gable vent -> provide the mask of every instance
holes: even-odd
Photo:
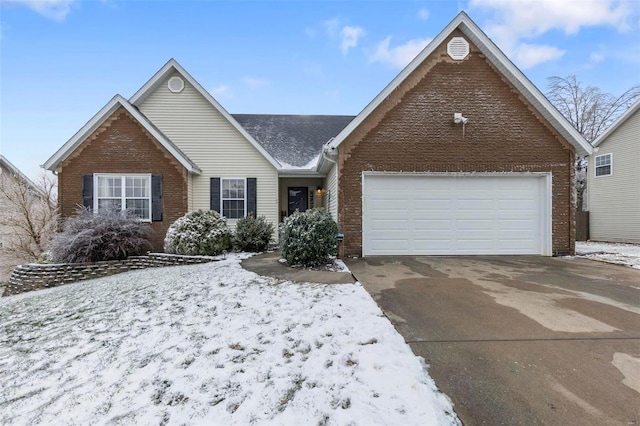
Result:
[[[168,88],[171,92],[175,93],[179,93],[183,90],[185,85],[183,79],[177,76],[173,76],[175,77],[171,77],[168,81]]]
[[[453,37],[447,45],[447,52],[450,57],[455,60],[463,60],[468,56],[469,52],[469,45],[467,41],[462,37]]]

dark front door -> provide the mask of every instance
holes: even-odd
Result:
[[[308,204],[308,187],[288,187],[288,215],[292,214],[297,210],[303,212],[307,210]]]

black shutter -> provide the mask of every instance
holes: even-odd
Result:
[[[247,178],[247,215],[252,213],[254,217],[257,217],[257,178]]]
[[[93,174],[86,174],[82,176],[82,203],[83,207],[89,210],[93,210]]]
[[[152,177],[151,187],[152,201],[152,221],[163,221],[163,184],[162,175],[158,174],[153,174]]]
[[[221,214],[221,208],[220,185],[220,177],[211,177],[210,180],[210,210],[213,210]]]

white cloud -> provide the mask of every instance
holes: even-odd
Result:
[[[2,3],[11,3],[25,6],[45,17],[57,21],[63,21],[70,12],[73,4],[77,0],[1,0]]]
[[[470,6],[494,11],[497,26],[505,29],[511,35],[519,37],[535,37],[554,29],[560,30],[568,34],[576,34],[582,27],[597,26],[610,26],[619,30],[625,30],[629,28],[628,20],[631,16],[633,7],[631,2],[636,0],[617,1],[611,0],[521,0],[517,1],[509,0],[471,0]]]
[[[227,98],[231,97],[231,90],[229,86],[225,85],[220,85],[220,86],[213,88],[210,92],[212,96],[217,97],[227,97]]]
[[[343,55],[347,55],[350,48],[357,47],[359,41],[366,33],[363,27],[343,25],[342,21],[338,18],[334,18],[324,21],[322,24],[328,37],[333,40],[338,40],[340,43],[340,48]]]
[[[422,20],[427,20],[430,16],[430,11],[424,8],[421,8],[418,12],[418,17]]]
[[[333,19],[322,22],[328,35],[333,38],[333,37],[337,37],[339,33],[340,21],[338,18],[333,18]]]
[[[521,67],[531,67],[543,62],[561,57],[564,52],[559,48],[551,46],[541,46],[523,43],[524,39],[530,42],[541,35],[554,30],[563,32],[568,35],[577,34],[582,28],[591,27],[608,26],[620,31],[629,30],[640,9],[632,5],[636,0],[470,0],[470,7],[491,12],[493,17],[483,27],[501,49],[509,56],[513,56]],[[518,61],[517,56],[522,58],[523,62]]]
[[[526,69],[531,68],[541,63],[561,58],[564,55],[565,51],[552,46],[521,43],[516,48],[514,54],[514,60],[521,68]]]
[[[596,64],[601,62],[605,59],[605,55],[603,53],[599,52],[593,52],[590,54],[589,61],[592,64]]]
[[[266,86],[269,84],[269,81],[264,79],[258,78],[248,77],[244,77],[243,80],[246,85],[252,88],[258,88]]]
[[[357,46],[360,37],[364,36],[365,32],[363,28],[359,27],[344,26],[340,32],[341,40],[341,50],[344,56],[347,54],[349,49]]]
[[[372,62],[381,62],[389,64],[396,68],[403,68],[421,52],[432,39],[412,39],[401,45],[390,47],[392,37],[389,36],[378,44],[374,53],[370,56],[369,61]]]

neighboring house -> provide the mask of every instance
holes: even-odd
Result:
[[[156,230],[155,248],[160,248],[166,227],[189,209],[217,209],[232,222],[252,211],[275,223],[294,210],[323,205],[331,212],[345,236],[342,255],[435,254],[566,254],[574,251],[575,213],[572,198],[575,154],[590,154],[590,145],[464,13],[459,14],[357,117],[313,116],[231,115],[173,59],[128,100],[117,95],[44,165],[59,174],[59,200],[63,215],[71,215],[77,203],[96,209],[111,207],[131,208]]]
[[[638,167],[640,163],[640,100],[633,105],[593,142],[594,150],[588,161],[588,200],[590,239],[600,241],[640,243],[640,174]]]
[[[40,197],[44,197],[39,188],[25,175],[2,155],[0,155],[0,269],[0,283],[8,281],[9,274],[16,265],[22,262],[29,261],[29,259],[17,257],[13,252],[12,248],[20,243],[15,227],[10,225],[12,217],[20,216],[22,214],[14,203],[7,199],[6,196],[13,197],[14,193],[19,193],[23,188],[29,190],[29,198],[33,194],[33,200],[38,201]],[[37,208],[38,204],[34,203],[33,207]]]

